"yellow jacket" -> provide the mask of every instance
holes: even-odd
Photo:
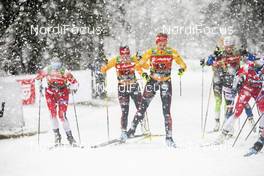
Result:
[[[142,59],[139,62],[139,66],[145,69],[149,69],[150,65],[150,61],[151,57],[153,54],[153,50],[155,50],[157,55],[167,55],[166,51],[169,50],[171,51],[173,60],[185,71],[186,71],[187,67],[185,63],[182,58],[176,50],[172,48],[168,47],[164,50],[160,50],[156,48],[153,48],[148,50],[142,55]],[[154,79],[162,81],[168,80],[171,78],[169,77],[163,77],[162,79],[158,78],[155,77]]]
[[[107,65],[101,67],[101,71],[102,73],[106,73],[107,71],[113,67],[115,67],[118,63],[118,56],[112,58],[108,61]],[[141,75],[143,71],[142,72],[142,68],[143,68],[147,67],[144,65],[140,66],[138,61],[138,57],[137,59],[136,55],[135,55],[131,57],[131,61],[135,63],[135,68],[140,75]]]

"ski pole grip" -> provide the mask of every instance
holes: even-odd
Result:
[[[2,104],[0,112],[0,118],[3,117],[4,114],[5,102],[2,102]]]

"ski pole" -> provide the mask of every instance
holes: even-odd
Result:
[[[0,118],[3,117],[5,108],[5,102],[2,102],[1,107],[0,114]]]
[[[107,132],[108,140],[110,140],[110,135],[109,122],[109,115],[108,102],[108,97],[105,99],[107,99],[106,102],[107,100],[106,105],[107,121]]]
[[[208,114],[210,102],[212,88],[213,86],[213,79],[212,79],[210,87],[208,99],[206,112],[205,117],[204,125],[203,130],[203,137],[204,137],[206,126]]]
[[[243,129],[248,119],[249,118],[246,118],[237,136],[232,146],[233,147],[234,147]]]
[[[77,115],[75,102],[74,97],[74,92],[72,92],[72,98],[74,110],[75,117],[77,129],[79,141],[79,144],[81,144],[81,140],[79,126]]]
[[[42,90],[43,89],[42,84],[42,80],[40,81],[39,92],[39,105],[38,110],[39,108],[38,115],[38,146],[40,142],[40,120],[41,108],[41,104]]]
[[[203,107],[204,103],[204,66],[202,66],[202,85],[201,100],[201,133],[203,130],[203,112],[204,114],[203,109],[204,105]]]
[[[258,114],[260,117],[260,113],[258,107],[257,110]]]
[[[94,83],[94,72],[92,68],[91,71],[91,86],[92,94],[92,98],[95,98],[95,94]]]
[[[107,92],[106,90],[105,103],[106,111],[107,125],[107,132],[108,142],[110,139],[110,130],[109,125],[110,127],[109,122],[109,114],[108,101],[108,97]],[[107,88],[107,78],[105,75],[105,85]]]
[[[148,130],[151,135],[151,133],[150,128],[148,114],[146,110],[146,116],[147,128],[147,132]]]
[[[239,117],[238,122],[238,129],[241,129],[241,122]]]
[[[182,89],[181,76],[179,76],[180,89],[180,96],[182,96]]]
[[[245,142],[251,134],[252,132],[255,128],[257,124],[263,116],[264,114],[263,112],[255,123],[253,127],[250,131],[246,138],[245,137]]]
[[[149,132],[151,135],[150,129],[148,115],[147,110],[146,110],[144,119],[145,123],[144,124],[146,123],[147,124],[147,128],[145,124],[144,126],[145,130]],[[142,93],[141,88],[143,88],[143,80],[141,79],[136,79],[139,80],[140,88],[140,90]]]
[[[263,95],[260,94],[262,94],[262,92],[261,90],[255,101],[252,107],[252,111],[253,109],[257,103],[257,101],[261,98],[263,98]],[[259,109],[257,107],[257,111],[260,117]],[[260,96],[260,95],[261,95],[261,96]]]
[[[257,103],[257,102],[261,97],[262,99],[264,95],[262,95],[262,90],[261,90],[258,95],[256,99],[255,100],[254,105],[253,103],[252,110],[254,108]]]

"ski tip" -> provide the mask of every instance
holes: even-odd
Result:
[[[201,144],[200,146],[201,148],[205,147],[218,146],[222,144],[224,144],[217,141],[214,141],[210,143]]]
[[[247,153],[243,155],[245,157],[249,157],[253,155],[253,153]]]
[[[247,153],[243,155],[245,156],[243,157],[249,157],[253,155],[256,155],[257,153],[258,152],[252,150]]]
[[[83,148],[81,149],[85,148],[85,146],[76,144],[60,144],[58,145],[54,145],[48,148],[50,150],[56,149],[59,148]]]
[[[218,131],[213,130],[209,131],[206,131],[206,134],[214,134],[220,132]]]

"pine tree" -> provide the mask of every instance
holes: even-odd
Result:
[[[256,0],[249,0],[245,1],[237,0],[223,0],[210,3],[204,12],[206,16],[205,21],[205,25],[212,26],[216,24],[220,26],[231,26],[235,29],[233,34],[238,36],[241,42],[242,47],[247,48],[252,48],[257,47],[255,49],[263,52],[264,48],[264,44],[263,43],[264,37],[263,33],[264,29],[263,17],[264,13],[263,9],[264,7],[264,1]]]

